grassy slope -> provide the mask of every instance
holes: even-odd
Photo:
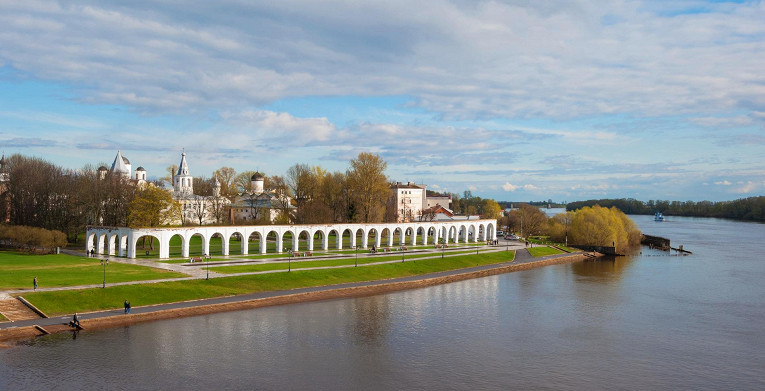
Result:
[[[534,257],[538,257],[563,253],[563,252],[557,249],[550,247],[534,247],[532,248],[528,248],[529,253]]]
[[[135,306],[139,306],[249,293],[329,285],[350,282],[380,280],[428,273],[510,261],[514,258],[514,252],[496,252],[477,255],[465,255],[443,259],[438,258],[418,261],[368,266],[357,268],[310,270],[219,278],[208,280],[192,280],[118,286],[80,290],[30,293],[24,296],[44,312],[50,315],[70,314],[76,311],[81,312],[120,308],[124,300],[128,300]]]
[[[102,283],[104,275],[104,270],[98,259],[72,256],[63,254],[55,255],[28,255],[3,251],[0,254],[0,290],[32,288],[32,280],[37,275],[39,287],[61,287]],[[179,277],[183,277],[182,274],[136,265],[121,264],[116,262],[110,262],[106,268],[106,283],[115,282],[136,281]]]

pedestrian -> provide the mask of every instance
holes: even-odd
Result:
[[[129,312],[128,307],[129,309],[129,305],[127,300],[125,300],[124,303],[124,313],[127,314]]]
[[[130,302],[127,302],[127,313],[130,314],[131,312],[131,306]]]
[[[33,279],[33,289],[35,292],[38,286],[38,280],[36,276]]]
[[[81,328],[80,321],[76,312],[75,312],[73,316],[73,318],[70,324],[72,327],[76,327]]]

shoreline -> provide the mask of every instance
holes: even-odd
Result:
[[[410,281],[384,282],[387,280],[369,281],[368,285],[338,288],[327,286],[323,289],[309,292],[291,293],[270,297],[215,304],[204,304],[184,308],[166,309],[137,314],[119,314],[83,320],[82,323],[85,330],[90,331],[153,321],[252,309],[271,306],[355,297],[362,297],[439,285],[471,279],[537,268],[551,265],[576,262],[591,258],[585,253],[573,253],[566,255],[517,264],[500,264],[499,266],[481,270],[458,273],[451,274],[444,276],[426,277]],[[60,333],[72,331],[71,327],[63,323],[41,327],[34,325],[0,329],[0,349],[12,346],[7,344],[48,334]]]

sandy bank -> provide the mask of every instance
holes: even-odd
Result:
[[[109,316],[91,319],[83,320],[81,325],[87,330],[93,330],[126,325],[143,322],[249,309],[278,305],[342,298],[368,296],[391,292],[443,284],[475,278],[531,269],[550,265],[575,262],[587,259],[587,255],[576,253],[568,256],[542,260],[519,264],[504,265],[489,269],[462,273],[458,270],[453,274],[441,277],[427,278],[412,281],[400,282],[378,282],[370,285],[347,288],[334,288],[327,286],[325,290],[295,294],[286,294],[281,296],[219,304],[202,305],[184,308],[161,310],[147,313]],[[1,343],[37,337],[46,334],[35,326],[0,329],[0,347],[8,347]],[[71,331],[70,326],[62,325],[47,326],[43,329],[49,333],[55,333]]]

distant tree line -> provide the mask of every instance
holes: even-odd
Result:
[[[579,209],[583,207],[597,205],[608,208],[614,207],[627,214],[652,214],[660,212],[666,215],[677,216],[707,217],[727,218],[754,221],[765,221],[765,196],[758,196],[729,201],[714,202],[710,201],[676,201],[652,200],[645,202],[630,198],[626,199],[607,199],[580,201],[568,203],[565,208],[570,211]]]

